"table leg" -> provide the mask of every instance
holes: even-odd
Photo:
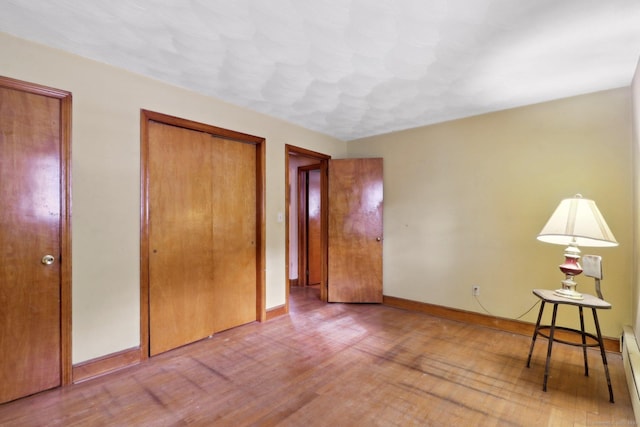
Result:
[[[600,328],[596,310],[595,308],[592,308],[593,317],[597,333],[598,340],[604,367],[609,393],[611,403],[614,403],[614,399],[608,366],[607,360]]]
[[[583,359],[584,357],[585,376],[589,375],[588,363],[587,354],[587,341],[586,339],[584,323],[583,308],[582,306],[579,306],[579,312],[581,331],[582,339]]]
[[[529,368],[536,339],[539,331],[541,319],[544,309],[545,305],[545,301],[541,301],[541,304],[537,320],[532,338],[529,355],[528,356],[526,367]]]
[[[548,341],[547,357],[546,360],[544,378],[543,387],[543,391],[547,392],[546,391],[547,387],[547,383],[549,372],[552,348],[554,338],[556,318],[557,312],[558,304],[553,304],[553,310],[552,319],[550,327],[550,331]]]

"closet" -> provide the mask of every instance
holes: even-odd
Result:
[[[254,321],[260,316],[259,292],[261,279],[259,270],[261,249],[261,182],[257,173],[261,169],[259,144],[218,135],[217,129],[204,126],[186,127],[179,124],[149,120],[145,128],[146,150],[146,208],[148,299],[148,354],[152,356],[207,337],[217,332]]]

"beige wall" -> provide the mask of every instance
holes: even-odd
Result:
[[[285,224],[277,222],[277,212],[285,212],[285,143],[338,157],[384,157],[385,177],[384,292],[389,295],[474,311],[482,311],[471,295],[471,284],[481,285],[481,303],[495,315],[512,318],[526,311],[535,301],[530,288],[558,286],[561,276],[556,267],[562,259],[563,247],[536,242],[535,237],[561,198],[580,192],[596,201],[621,245],[617,248],[583,251],[604,255],[605,271],[604,292],[615,308],[601,317],[605,335],[617,337],[623,324],[631,323],[632,243],[632,203],[630,90],[625,88],[490,114],[348,143],[169,85],[0,33],[0,74],[73,92],[73,219],[73,363],[77,363],[139,345],[139,110],[144,108],[266,138],[267,234],[266,251],[267,309],[285,303]],[[581,277],[579,289],[592,291],[593,285]],[[535,322],[533,311],[523,318]]]
[[[634,206],[633,225],[634,247],[633,259],[634,275],[632,300],[633,302],[633,323],[635,334],[640,343],[640,267],[637,261],[640,248],[640,222],[638,219],[638,212],[640,212],[640,61],[636,68],[636,70],[631,87],[633,103],[633,153],[634,175]]]
[[[349,157],[383,157],[385,194],[384,291],[387,295],[473,311],[484,312],[472,296],[471,287],[477,283],[481,288],[480,302],[493,315],[514,319],[528,310],[537,300],[531,293],[532,288],[558,288],[563,277],[557,267],[563,259],[563,247],[539,242],[535,238],[561,199],[579,193],[595,200],[620,244],[618,248],[583,248],[583,253],[601,254],[604,260],[603,292],[614,308],[600,316],[604,335],[618,337],[623,325],[631,323],[632,245],[632,183],[630,90],[623,88],[493,113],[351,142],[349,148]],[[594,293],[593,279],[578,277],[578,290]],[[574,325],[578,317],[572,309],[561,319]],[[534,323],[537,308],[522,318]]]
[[[341,141],[213,99],[95,62],[35,44],[0,33],[0,75],[70,91],[73,97],[72,160],[73,188],[72,240],[73,260],[73,323],[72,330],[73,364],[139,345],[139,247],[140,175],[139,132],[140,109],[148,109],[266,138],[266,268],[267,308],[285,304],[285,224],[277,222],[277,212],[285,212],[284,165],[286,143],[340,157],[346,156],[346,145]]]

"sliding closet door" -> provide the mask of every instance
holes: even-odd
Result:
[[[264,139],[179,118],[143,110],[141,131],[142,177],[141,256],[141,339],[143,356],[154,355],[207,337],[217,332],[257,320],[264,320]]]
[[[154,355],[209,336],[214,330],[214,273],[212,206],[213,182],[212,177],[214,166],[212,161],[211,138],[208,134],[178,127],[151,122],[149,129],[149,300],[150,354]]]
[[[215,307],[213,311],[215,332],[256,320],[256,178],[256,150],[254,145],[213,137],[210,146],[212,150],[213,175],[212,204],[213,209],[212,218],[213,254],[212,258]]]

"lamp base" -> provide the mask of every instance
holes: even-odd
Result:
[[[581,300],[585,298],[575,290],[577,285],[577,283],[573,280],[574,276],[579,275],[583,270],[579,263],[580,257],[580,251],[574,238],[573,240],[565,250],[564,257],[565,255],[565,262],[559,266],[560,270],[565,274],[565,280],[562,281],[562,288],[555,290],[554,295],[576,300]]]
[[[563,297],[577,300],[581,300],[584,299],[583,295],[579,293],[572,289],[569,289],[564,288],[560,289],[556,289],[554,292],[555,295]]]

